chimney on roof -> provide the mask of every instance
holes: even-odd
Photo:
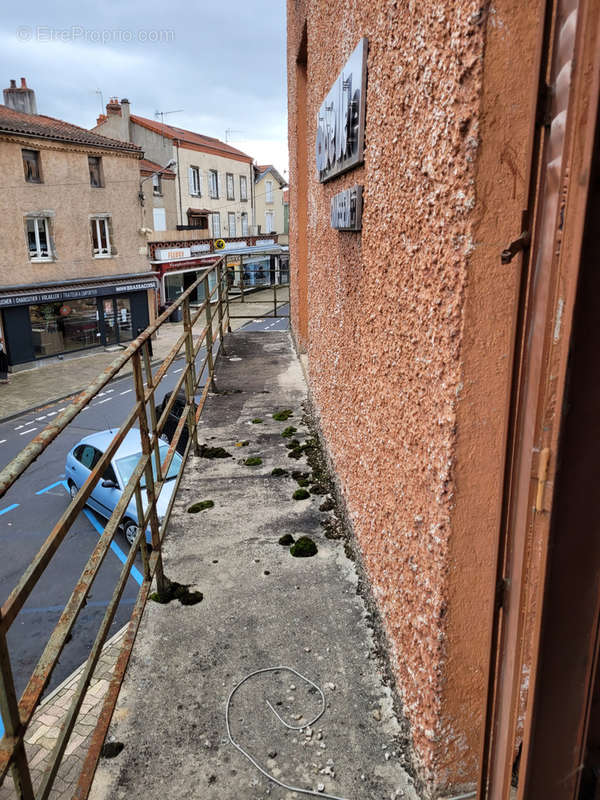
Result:
[[[21,76],[21,86],[17,88],[16,80],[11,79],[9,88],[3,89],[4,104],[11,109],[28,114],[37,114],[37,108],[35,94],[33,90],[27,87],[26,79]]]
[[[121,110],[123,118],[128,122],[130,117],[130,101],[126,98],[121,98]]]
[[[122,116],[122,111],[121,104],[118,98],[112,97],[109,102],[106,106],[106,112],[107,116]]]

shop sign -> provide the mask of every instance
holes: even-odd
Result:
[[[317,116],[316,163],[319,181],[324,182],[354,167],[363,162],[365,119],[366,87],[366,74],[368,43],[367,37],[363,37],[347,61],[321,106]]]
[[[274,245],[276,240],[272,239],[261,239],[256,241],[256,246],[266,245],[264,246],[270,245]]]
[[[362,229],[362,186],[356,185],[338,193],[331,198],[331,228],[343,231],[357,231]]]
[[[191,255],[191,248],[179,248],[177,249],[157,249],[155,253],[156,260],[165,261],[182,258],[189,258]]]
[[[211,248],[209,242],[204,244],[196,244],[191,246],[190,250],[192,255],[194,254],[206,252],[210,252]]]
[[[67,289],[59,291],[34,293],[25,295],[0,296],[0,307],[6,307],[57,302],[73,299],[119,294],[156,288],[156,282],[152,280],[142,280],[137,282],[117,285],[108,285],[97,287],[90,287],[79,289]]]
[[[224,250],[230,250],[244,248],[248,246],[247,241],[232,241],[224,243]]]

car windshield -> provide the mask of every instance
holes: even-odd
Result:
[[[123,458],[117,459],[116,464],[124,486],[127,484],[141,457],[142,453],[136,453]],[[176,478],[182,462],[181,456],[175,451],[166,479],[169,480]],[[162,443],[159,447],[161,465],[164,461],[168,451],[168,445]],[[152,460],[154,479],[156,480],[157,475],[156,462],[155,456]],[[142,475],[141,488],[145,488],[145,477]]]

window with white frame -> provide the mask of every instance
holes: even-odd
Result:
[[[267,211],[265,214],[265,233],[272,233],[274,230],[274,213]]]
[[[161,176],[157,173],[152,174],[153,196],[162,196],[162,183]]]
[[[243,175],[240,175],[240,201],[247,201],[248,197],[247,196],[247,177]]]
[[[218,184],[218,172],[215,170],[209,170],[209,187],[210,197],[214,199],[218,199],[219,195]]]
[[[247,236],[248,234],[248,215],[246,212],[242,212],[241,217],[241,230],[242,236]]]
[[[269,180],[270,181],[266,181],[265,188],[266,195],[265,200],[269,203],[273,202],[273,182]]]
[[[188,171],[189,191],[190,195],[195,196],[201,196],[201,178],[200,171],[199,167],[195,166],[190,166]]]
[[[162,231],[166,230],[166,213],[165,208],[153,208],[153,226],[155,231]]]
[[[236,217],[235,212],[228,212],[228,227],[229,237],[236,237]]]
[[[92,244],[93,257],[108,257],[112,255],[109,217],[93,217],[90,221],[91,226]]]
[[[50,238],[50,229],[49,218],[40,216],[26,218],[26,231],[28,246],[29,258],[32,260],[51,260],[53,257]]]
[[[218,238],[221,236],[221,232],[220,213],[212,213],[212,226],[213,238]]]
[[[234,183],[234,177],[232,173],[226,173],[227,200],[235,200]]]

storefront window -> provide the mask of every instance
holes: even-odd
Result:
[[[101,344],[96,298],[86,298],[61,302],[31,305],[29,311],[35,356],[42,357]]]
[[[268,256],[263,258],[249,257],[243,259],[243,278],[244,286],[253,286],[270,285],[271,281],[270,262],[270,258]]]

